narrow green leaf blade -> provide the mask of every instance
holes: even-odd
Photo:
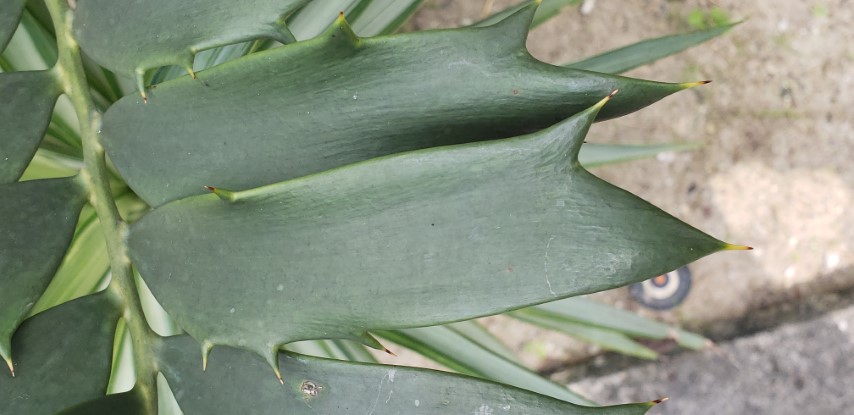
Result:
[[[614,351],[624,354],[644,359],[653,360],[659,357],[655,351],[632,340],[628,337],[618,332],[568,321],[557,317],[549,313],[545,313],[533,308],[529,308],[508,313],[509,316],[544,328],[558,331],[599,346],[606,350]]]
[[[178,2],[170,0],[152,0],[141,2],[116,2],[112,0],[79,0],[75,11],[74,34],[83,49],[90,57],[103,66],[126,76],[135,76],[139,83],[145,70],[162,66],[175,65],[185,68],[192,68],[194,54],[205,49],[261,38],[269,38],[285,42],[293,41],[292,36],[285,26],[277,23],[284,17],[306,4],[309,0],[254,0],[250,8],[244,3],[231,0],[186,0]]]
[[[3,414],[52,415],[69,407],[101,396],[105,393],[109,377],[114,332],[120,313],[105,294],[96,294],[70,302],[39,314],[25,321],[14,337],[14,348],[19,351],[15,361],[15,378],[7,371],[0,371],[0,401]]]
[[[277,359],[285,374],[284,386],[270,376],[269,369],[264,361],[248,353],[227,347],[214,349],[205,373],[199,367],[198,343],[186,336],[165,339],[159,351],[159,365],[184,414],[238,413],[248,415],[263,415],[282,412],[292,415],[338,414],[345,413],[383,415],[413,413],[429,415],[506,413],[547,415],[551,414],[628,415],[643,414],[654,404],[642,403],[601,408],[583,407],[512,387],[472,378],[425,369],[357,363],[323,359],[287,353],[280,354]]]
[[[12,352],[10,342],[15,330],[47,287],[59,264],[72,237],[78,217],[86,198],[84,190],[73,177],[58,179],[38,180],[9,184],[0,184],[0,194],[4,195],[4,201],[0,206],[0,216],[3,222],[0,238],[0,357],[9,360]]]
[[[606,73],[622,73],[642,65],[648,64],[665,57],[672,55],[709,40],[724,33],[739,23],[733,23],[693,32],[666,36],[642,41],[603,53],[583,60],[565,65],[566,67]]]
[[[109,259],[103,235],[103,231],[95,211],[89,206],[84,206],[73,238],[50,284],[40,297],[30,314],[33,314],[75,298],[93,293],[109,273]]]
[[[570,321],[620,332],[632,337],[661,340],[666,339],[673,339],[680,345],[687,348],[698,350],[708,347],[711,342],[702,336],[673,327],[657,321],[645,318],[635,313],[623,310],[583,297],[577,297],[543,304],[534,307],[535,309],[552,314]]]
[[[464,337],[470,341],[510,361],[517,362],[517,356],[503,342],[491,334],[487,329],[477,322],[473,320],[466,320],[446,325],[446,327]]]
[[[558,299],[617,287],[656,276],[711,253],[733,247],[704,234],[629,193],[592,176],[576,161],[580,145],[601,103],[547,130],[518,138],[424,150],[376,159],[318,174],[244,192],[213,190],[217,193],[183,199],[158,208],[132,226],[128,242],[132,259],[162,305],[189,334],[208,343],[241,346],[268,357],[280,344],[316,338],[348,338],[372,345],[366,330],[417,327],[464,320]],[[324,298],[324,307],[317,307],[316,298]],[[187,303],[188,295],[201,300]]]
[[[152,415],[145,408],[145,402],[143,397],[135,390],[109,395],[92,400],[60,412],[56,415]]]
[[[288,18],[288,26],[297,40],[301,41],[313,38],[325,32],[331,24],[335,22],[339,12],[349,13],[354,7],[366,0],[325,0],[311,2]]]
[[[4,4],[2,12],[0,15],[0,52],[3,52],[9,40],[10,40],[16,29],[24,7],[26,3],[26,0],[4,0]]]
[[[352,17],[348,17],[352,23],[352,27],[355,33],[361,36],[369,37],[381,35],[391,34],[410,17],[421,4],[424,0],[366,0],[361,2],[357,8],[353,11]]]
[[[676,143],[660,144],[638,145],[617,145],[588,143],[582,146],[579,156],[579,160],[584,167],[589,168],[597,167],[609,164],[617,163],[655,156],[664,152],[670,152],[683,151],[699,147],[699,143]]]
[[[445,326],[434,326],[412,329],[379,332],[380,336],[412,350],[447,367],[460,373],[483,378],[528,390],[569,402],[582,405],[595,406],[595,404],[564,387],[548,380],[516,363],[492,352]]]
[[[234,189],[245,189],[290,179],[375,157],[416,149],[512,136],[542,129],[586,108],[615,89],[622,91],[599,115],[599,121],[627,114],[692,85],[658,83],[556,67],[534,60],[523,47],[533,9],[529,6],[498,24],[484,28],[468,28],[362,39],[354,37],[342,20],[323,37],[251,55],[200,73],[197,81],[187,77],[160,84],[146,105],[138,96],[124,97],[105,114],[102,131],[104,143],[113,162],[135,192],[152,206],[203,192],[205,184]]]
[[[567,7],[579,4],[582,0],[542,0],[531,23],[531,28],[536,27],[555,16],[562,10]],[[483,20],[476,22],[473,26],[481,27],[490,25],[500,21],[533,3],[537,1],[526,1],[514,6],[511,6],[493,14]]]
[[[48,125],[54,105],[61,91],[59,84],[50,71],[27,71],[21,72],[0,73],[0,123],[0,183],[9,183],[17,181],[34,155]]]

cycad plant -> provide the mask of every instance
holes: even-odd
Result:
[[[10,371],[0,376],[0,414],[167,414],[171,394],[184,414],[395,414],[400,413],[641,414],[657,401],[601,408],[521,367],[505,348],[470,319],[511,311],[511,316],[566,332],[642,358],[656,355],[630,337],[673,338],[685,347],[702,348],[704,339],[580,298],[562,300],[645,280],[717,251],[748,248],[719,241],[589,173],[584,167],[632,158],[679,146],[638,147],[582,145],[591,123],[627,114],[676,92],[705,83],[660,83],[612,75],[704,41],[729,27],[646,41],[563,67],[538,62],[524,49],[527,32],[572,1],[524,2],[466,28],[391,35],[421,1],[347,0],[209,0],[205,1],[5,0],[0,18],[0,49],[16,34],[0,60],[2,231],[0,242],[0,352]],[[378,364],[363,346],[388,351],[374,335],[415,350],[463,374]]]

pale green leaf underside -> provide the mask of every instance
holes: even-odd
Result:
[[[8,371],[0,370],[0,411],[4,414],[51,415],[69,407],[101,396],[105,393],[109,377],[114,332],[119,316],[118,310],[104,294],[96,294],[67,303],[39,314],[25,321],[14,337],[15,350],[20,350],[15,360],[15,378]]]
[[[379,332],[380,336],[412,350],[451,369],[463,374],[475,376],[532,391],[566,401],[584,405],[595,405],[594,403],[555,383],[531,371],[520,364],[491,352],[447,326],[432,326],[419,328]]]
[[[61,92],[59,85],[50,71],[26,71],[18,72],[0,73],[0,183],[11,183],[19,178],[36,151],[47,127],[56,101]]]
[[[575,295],[604,290],[651,278],[727,246],[634,196],[591,175],[577,163],[577,153],[596,111],[593,107],[549,129],[524,137],[424,150],[377,159],[270,186],[237,193],[219,192],[235,202],[223,201],[213,194],[187,198],[159,207],[132,226],[129,241],[130,255],[159,301],[184,329],[199,340],[248,348],[266,356],[280,344],[315,338],[348,338],[361,341],[366,330],[417,327],[463,320]]]
[[[579,161],[584,167],[589,168],[655,156],[664,152],[671,152],[688,150],[698,147],[700,144],[690,143],[678,143],[656,144],[637,145],[605,144],[588,143],[582,146],[579,156]]]
[[[533,59],[523,47],[533,9],[530,5],[500,23],[484,28],[469,28],[360,39],[341,21],[322,37],[255,54],[200,72],[196,81],[186,77],[158,85],[147,105],[137,96],[124,97],[104,115],[103,141],[113,162],[135,192],[152,206],[202,192],[205,184],[240,190],[269,184],[392,153],[435,146],[513,136],[543,128],[584,109],[617,88],[622,92],[600,113],[600,120],[630,113],[690,85],[658,83],[551,66]]]
[[[352,23],[353,29],[358,35],[368,37],[393,33],[404,21],[410,17],[415,10],[424,0],[362,0],[352,13],[352,18],[348,14],[348,18]]]
[[[39,180],[8,184],[0,184],[0,192],[3,196],[3,202],[0,206],[0,217],[3,221],[0,236],[0,357],[7,359],[11,356],[10,340],[15,330],[47,287],[57,268],[73,235],[79,215],[86,198],[84,190],[74,178]]]
[[[26,0],[4,0],[2,12],[0,12],[0,53],[2,53],[15,31],[22,13]]]
[[[545,328],[561,332],[584,341],[601,347],[605,350],[615,351],[627,355],[650,360],[655,360],[659,356],[655,351],[635,341],[621,333],[557,318],[550,314],[541,312],[535,308],[527,308],[509,313],[511,317]]]
[[[565,65],[567,67],[606,73],[621,73],[682,51],[691,47],[707,41],[726,32],[738,23],[734,23],[694,32],[666,36],[657,38],[649,39],[606,52],[583,60]]]
[[[535,27],[555,16],[564,8],[580,3],[580,0],[542,0],[531,23],[531,27]],[[474,24],[474,26],[487,26],[495,23],[511,15],[521,9],[533,2],[524,2],[517,5],[509,7],[493,14],[486,18]]]
[[[635,313],[623,310],[582,297],[568,299],[542,304],[534,307],[539,311],[552,314],[557,318],[620,332],[633,337],[651,339],[673,339],[681,346],[697,350],[708,346],[711,342],[702,336],[673,327],[660,322],[645,318]]]
[[[121,2],[110,0],[79,0],[74,18],[74,34],[82,49],[94,60],[105,67],[128,76],[136,75],[141,71],[167,65],[176,65],[191,69],[194,53],[208,48],[260,38],[269,38],[285,42],[294,40],[287,28],[279,23],[281,19],[306,4],[310,0],[254,0],[250,6],[243,2],[230,0],[156,0]]]
[[[199,344],[185,335],[165,339],[159,351],[159,366],[185,415],[221,414],[266,415],[273,413],[285,413],[289,415],[350,414],[394,415],[399,414],[445,415],[450,414],[552,414],[627,415],[644,414],[653,403],[643,403],[600,408],[583,407],[512,387],[467,377],[424,369],[337,361],[284,353],[276,357],[284,374],[284,386],[273,378],[266,363],[252,354],[226,347],[216,349],[211,353],[210,362],[205,373],[199,368]]]

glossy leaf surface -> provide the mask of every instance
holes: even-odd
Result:
[[[77,220],[86,198],[85,193],[75,178],[39,180],[8,184],[0,184],[0,192],[3,196],[3,202],[0,206],[0,216],[3,230],[0,234],[0,358],[9,359],[11,355],[10,340],[15,330],[47,287],[57,268],[73,235]]]
[[[616,88],[622,91],[601,114],[599,120],[624,115],[693,84],[664,84],[556,67],[534,60],[523,47],[533,9],[529,6],[491,27],[447,30],[362,39],[356,38],[342,20],[323,37],[251,55],[199,73],[198,81],[186,77],[158,85],[147,105],[137,96],[124,97],[105,114],[103,130],[104,143],[113,162],[135,192],[152,206],[205,191],[202,186],[215,185],[233,189],[245,189],[290,179],[379,156],[421,148],[506,137],[546,127],[589,106]]]
[[[0,54],[4,50],[8,42],[14,33],[18,25],[19,20],[25,4],[26,4],[26,0],[4,0],[2,12],[0,12]]]
[[[14,337],[14,346],[18,351],[15,362],[15,378],[9,372],[0,370],[0,414],[51,415],[72,406],[104,395],[109,378],[114,331],[119,317],[119,311],[104,294],[97,294],[72,301],[39,314],[25,321]]]
[[[194,54],[201,50],[259,38],[269,38],[285,42],[293,41],[292,35],[279,21],[310,0],[255,0],[249,5],[242,2],[230,0],[155,0],[124,2],[109,0],[78,0],[74,22],[74,33],[83,50],[99,64],[114,71],[139,78],[145,70],[162,66],[175,65],[191,69]]]
[[[621,73],[682,51],[725,33],[738,23],[735,23],[689,33],[671,35],[642,41],[616,49],[576,62],[565,65],[572,68],[608,73]]]
[[[653,404],[643,403],[601,408],[583,407],[511,387],[463,376],[423,369],[336,361],[285,353],[278,355],[278,363],[285,375],[284,386],[272,378],[266,363],[252,354],[227,347],[214,349],[205,373],[199,367],[198,343],[186,336],[165,339],[159,353],[159,365],[185,415],[206,414],[223,414],[266,415],[272,413],[286,413],[290,415],[346,414],[422,414],[426,415],[469,414],[547,414],[632,415],[645,413]]]
[[[267,356],[282,343],[315,338],[350,338],[371,345],[365,330],[416,327],[457,321],[645,280],[728,246],[693,228],[640,199],[591,175],[578,164],[577,155],[585,134],[601,103],[549,129],[518,138],[424,150],[381,158],[274,185],[236,193],[216,190],[227,202],[212,194],[183,199],[157,209],[132,226],[129,240],[130,256],[162,305],[190,335],[209,343],[241,346]]]
[[[21,175],[38,148],[50,120],[54,105],[62,90],[50,71],[25,71],[19,72],[0,73],[0,183],[10,183],[16,181]]]

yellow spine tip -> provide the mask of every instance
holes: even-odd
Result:
[[[339,11],[338,17],[337,19],[339,23],[341,23],[345,21],[345,14],[343,11]]]
[[[11,358],[7,358],[5,359],[4,359],[10,371],[12,377],[14,378],[15,376],[15,372],[13,362]]]
[[[534,4],[538,6],[541,5],[542,1],[543,0],[534,0]]]
[[[680,84],[681,89],[687,89],[699,86],[708,84],[712,82],[712,80],[702,80],[704,81],[690,82]]]
[[[754,248],[750,246],[742,245],[738,245],[726,243],[723,248],[723,250],[753,250]]]
[[[619,91],[619,89],[615,89],[607,96],[594,105],[595,108],[598,109],[602,107],[616,95]]]
[[[146,94],[144,90],[142,91],[141,92],[141,96],[143,100],[143,102],[147,104],[148,100],[147,94]]]
[[[213,344],[207,341],[206,341],[202,343],[202,368],[205,372],[208,364],[208,357],[213,347]]]
[[[281,385],[284,385],[284,381],[279,369],[278,368],[274,368],[274,372],[277,379]]]
[[[670,399],[667,397],[662,397],[662,398],[654,400],[650,402],[652,407],[653,406],[667,401]]]

